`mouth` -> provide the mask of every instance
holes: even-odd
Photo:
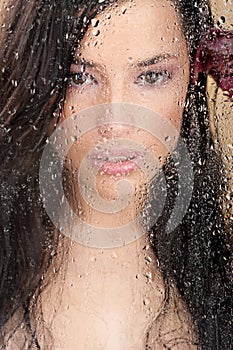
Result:
[[[89,158],[94,166],[99,168],[98,169],[101,173],[109,175],[126,175],[134,171],[138,167],[137,162],[139,158],[143,157],[143,153],[135,150],[125,149],[105,149],[107,150],[96,151],[92,152],[89,156]]]

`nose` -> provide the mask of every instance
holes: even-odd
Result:
[[[121,138],[128,138],[134,131],[134,126],[132,112],[132,108],[129,103],[125,101],[117,102],[111,100],[104,105],[103,112],[99,121],[98,122],[98,133],[101,137],[106,139]]]
[[[115,73],[110,75],[108,82],[106,85],[104,100],[107,106],[107,115],[104,116],[104,123],[100,123],[103,124],[99,126],[98,131],[99,135],[107,139],[125,137],[129,137],[133,132],[132,123],[129,123],[129,107],[128,103],[130,102],[128,98],[127,85],[125,81],[124,73],[119,69]]]
[[[127,138],[131,135],[133,134],[133,128],[128,125],[126,125],[118,123],[117,124],[113,123],[105,123],[107,124],[100,125],[98,128],[98,133],[102,138],[107,139],[123,138]]]
[[[104,97],[104,102],[107,106],[106,113],[102,119],[101,117],[101,122],[98,128],[98,134],[107,139],[123,137],[127,137],[133,133],[133,129],[131,124],[133,123],[129,116],[130,115],[129,107],[130,109],[129,102],[130,104],[129,94],[127,91],[127,86],[124,81],[123,74],[119,74],[110,79],[111,83],[107,85],[105,90]]]

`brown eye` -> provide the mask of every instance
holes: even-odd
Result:
[[[85,73],[79,72],[77,73],[71,73],[70,76],[69,81],[71,85],[75,86],[79,85],[84,85],[92,83],[95,81],[94,77],[92,75]]]
[[[153,85],[162,83],[166,81],[171,78],[171,74],[166,70],[162,71],[151,71],[141,74],[138,78],[138,83],[141,85]]]

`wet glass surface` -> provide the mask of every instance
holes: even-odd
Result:
[[[14,2],[2,1],[0,5],[0,160],[0,272],[1,326],[0,349],[100,350],[188,350],[231,349],[232,282],[230,261],[232,238],[233,139],[232,106],[233,40],[232,28],[233,18],[231,1],[211,1],[212,15],[206,0],[190,3],[166,0],[86,1],[18,0]]]

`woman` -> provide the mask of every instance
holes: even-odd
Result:
[[[209,30],[212,24],[207,1],[191,3],[180,1],[134,1],[41,1],[33,2],[17,1],[11,10],[1,38],[1,183],[1,304],[2,348],[19,349],[97,348],[180,349],[231,349],[231,315],[232,307],[229,253],[226,241],[224,225],[219,203],[220,161],[213,150],[205,94],[206,76],[201,74],[197,83],[192,83],[194,57],[201,35]],[[74,242],[59,232],[43,206],[39,185],[39,172],[46,141],[56,127],[89,107],[96,107],[114,102],[141,106],[163,116],[163,121],[168,121],[184,140],[192,161],[194,184],[191,201],[182,220],[169,232],[166,228],[175,205],[179,180],[174,162],[161,144],[149,135],[150,124],[136,136],[134,120],[130,119],[130,126],[125,127],[103,123],[86,133],[69,152],[66,161],[64,187],[72,207],[83,221],[98,227],[104,225],[111,228],[111,220],[105,212],[100,214],[85,207],[72,176],[80,165],[82,158],[104,138],[117,140],[122,137],[151,149],[166,177],[168,194],[161,214],[153,226],[149,225],[149,238],[139,232],[139,238],[123,247],[107,249],[93,248]],[[143,174],[130,163],[121,162],[120,177],[129,179],[135,186],[136,190],[127,218],[133,220],[144,203],[140,193],[147,195],[148,187]],[[118,182],[114,167],[117,161],[106,162],[97,177],[97,188],[105,200],[116,200],[116,192],[108,190]],[[145,310],[140,304],[140,299],[128,297],[134,291],[143,296]],[[115,218],[116,226],[123,224],[126,216],[125,212]],[[106,341],[106,329],[98,319],[108,323],[110,336]],[[132,301],[139,318],[129,311]],[[129,276],[134,276],[138,283],[131,281],[128,289]],[[60,294],[60,282],[63,292],[58,304],[56,299]],[[108,47],[114,47],[114,58]],[[99,279],[106,288],[98,285]],[[155,207],[149,211],[152,217]],[[91,317],[93,308],[96,318]]]

